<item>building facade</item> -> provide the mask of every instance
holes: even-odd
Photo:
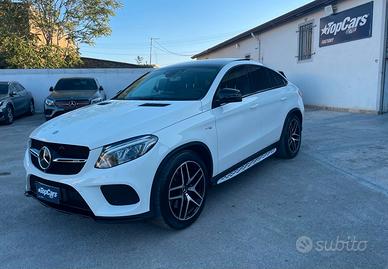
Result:
[[[288,78],[300,88],[303,93],[304,100],[307,105],[351,111],[368,111],[376,113],[388,112],[388,91],[387,48],[387,0],[317,0],[264,24],[243,33],[192,57],[198,59],[233,57],[248,58],[259,61],[268,66],[284,72]]]

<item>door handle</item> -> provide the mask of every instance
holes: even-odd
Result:
[[[286,101],[287,99],[287,97],[283,97],[282,96],[281,101]]]
[[[256,104],[251,105],[250,108],[250,109],[254,109],[258,107],[260,105],[256,103]]]

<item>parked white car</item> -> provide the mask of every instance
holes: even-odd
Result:
[[[230,59],[220,59],[191,62],[158,69],[141,77],[111,100],[73,111],[45,123],[32,133],[24,162],[27,173],[26,194],[36,198],[44,204],[60,210],[87,215],[97,219],[117,219],[155,217],[174,229],[182,229],[195,222],[204,207],[209,184],[219,184],[231,179],[254,165],[275,154],[283,158],[294,158],[300,150],[304,109],[300,91],[282,75],[254,61]]]

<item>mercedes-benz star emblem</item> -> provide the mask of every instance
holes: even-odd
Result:
[[[73,100],[69,102],[69,106],[71,107],[75,107],[77,105],[76,101]]]
[[[44,170],[48,169],[49,168],[51,164],[52,158],[50,150],[46,147],[45,146],[41,148],[39,152],[39,156],[38,160],[40,167]]]

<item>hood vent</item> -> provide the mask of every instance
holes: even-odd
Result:
[[[101,102],[96,105],[98,105],[102,106],[110,104],[112,102]]]
[[[170,105],[171,104],[161,103],[145,103],[138,106],[147,107],[165,107]]]

